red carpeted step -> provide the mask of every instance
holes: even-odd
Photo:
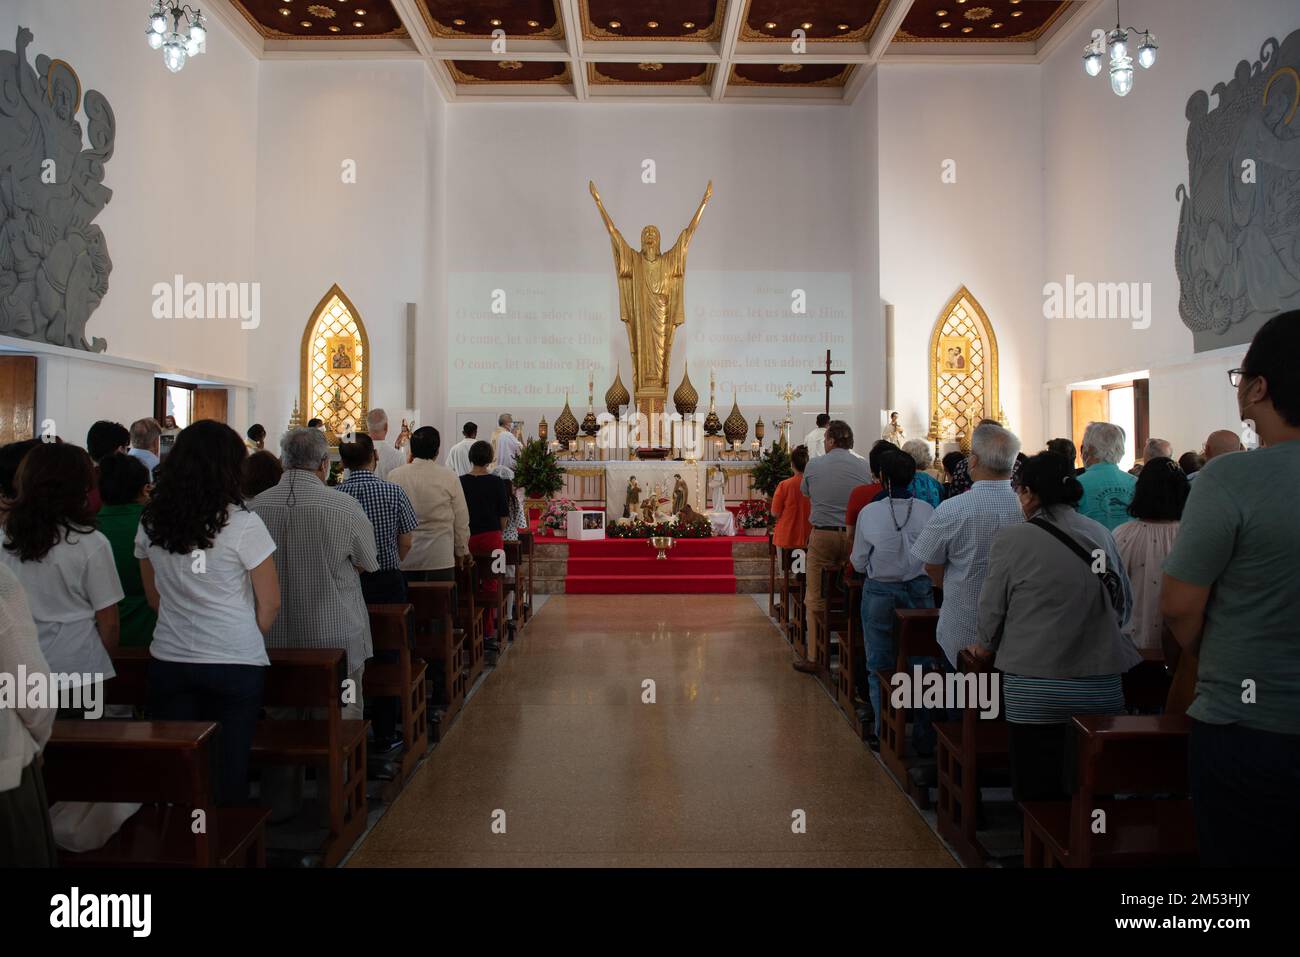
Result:
[[[593,575],[601,576],[616,575],[652,575],[673,577],[707,575],[733,575],[734,565],[730,557],[704,557],[694,558],[671,554],[664,560],[658,560],[652,549],[649,554],[636,557],[568,558],[567,571],[568,576]]]
[[[589,541],[568,541],[568,556],[570,560],[577,558],[635,558],[647,556],[654,558],[657,551],[646,539],[608,539]],[[732,557],[732,539],[676,539],[675,544],[668,554],[673,557],[699,558],[704,557]]]
[[[565,579],[566,594],[734,594],[736,589],[735,575],[699,575],[679,578],[660,575],[571,575]]]

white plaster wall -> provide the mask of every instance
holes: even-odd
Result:
[[[1086,77],[1079,60],[1091,26],[1108,25],[1103,16],[1096,24],[1081,23],[1042,68],[1046,178],[1045,281],[1063,282],[1067,272],[1085,281],[1151,283],[1153,310],[1149,329],[1134,328],[1132,322],[1105,320],[1056,320],[1046,324],[1045,408],[1052,433],[1069,434],[1068,383],[1116,373],[1151,370],[1151,433],[1171,440],[1178,452],[1199,448],[1210,430],[1237,427],[1236,401],[1223,372],[1238,364],[1245,347],[1194,356],[1192,335],[1178,317],[1178,283],[1173,263],[1179,207],[1173,191],[1188,181],[1185,106],[1192,93],[1229,80],[1240,60],[1256,61],[1262,42],[1272,35],[1280,41],[1300,26],[1300,8],[1291,0],[1253,0],[1229,4],[1213,0],[1129,0],[1123,6],[1125,24],[1153,30],[1160,45],[1157,63],[1151,70],[1137,69],[1133,93],[1122,99],[1111,94],[1106,76]]]
[[[253,280],[258,61],[212,17],[208,51],[174,75],[166,71],[160,53],[149,50],[144,40],[147,6],[126,0],[6,0],[0,7],[0,37],[10,50],[20,24],[34,31],[29,63],[42,53],[71,63],[86,90],[96,89],[107,98],[117,120],[115,155],[106,165],[105,183],[114,196],[96,221],[104,231],[113,265],[108,293],[88,324],[86,335],[106,338],[110,355],[137,360],[164,371],[191,370],[211,379],[245,379],[248,367],[248,344],[235,321],[153,319],[153,286],[180,273],[189,281],[241,282]],[[152,372],[131,374],[102,368],[92,357],[52,359],[42,354],[40,365],[49,365],[38,386],[38,416],[57,418],[60,433],[81,440],[89,423],[111,411],[126,423],[151,412],[153,399]]]
[[[405,404],[405,303],[422,304],[429,292],[425,242],[433,215],[429,209],[430,169],[425,66],[418,61],[263,61],[257,116],[257,184],[256,275],[261,284],[263,317],[261,327],[247,334],[251,377],[259,383],[253,414],[276,438],[286,426],[298,388],[300,344],[313,309],[336,282],[356,307],[367,330],[371,353],[371,407],[400,408]],[[356,163],[356,183],[344,182],[344,161]]]
[[[879,69],[879,230],[881,298],[895,306],[896,392],[901,421],[909,437],[924,436],[929,428],[928,340],[944,306],[964,283],[981,304],[992,323],[999,347],[1000,395],[1010,425],[1030,450],[1043,440],[1040,387],[1044,358],[1041,300],[1044,164],[1041,128],[1043,106],[1037,66],[885,65]],[[956,183],[944,183],[940,176],[946,159],[956,163]]]

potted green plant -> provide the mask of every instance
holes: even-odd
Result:
[[[524,489],[526,494],[525,511],[526,518],[530,523],[545,510],[545,501],[564,487],[564,476],[556,455],[548,449],[545,440],[535,439],[526,443],[518,454],[514,469],[514,484]]]
[[[764,454],[751,473],[752,488],[770,500],[780,483],[794,474],[789,450],[779,443],[772,445]]]

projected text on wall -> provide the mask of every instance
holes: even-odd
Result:
[[[617,295],[612,277],[604,272],[583,273],[453,273],[449,277],[448,403],[459,408],[559,408],[568,392],[578,417],[583,414],[589,373],[595,378],[596,411],[619,363],[624,384],[632,391],[627,333],[618,316]],[[783,405],[778,395],[789,383],[806,396],[821,394],[822,378],[811,373],[823,365],[827,348],[834,352],[837,367],[849,371],[836,379],[836,396],[845,403],[851,398],[852,284],[848,273],[786,273],[693,270],[687,274],[686,321],[674,334],[671,391],[680,379],[682,364],[687,363],[705,409],[710,369],[716,371],[719,405],[737,394],[742,405]]]

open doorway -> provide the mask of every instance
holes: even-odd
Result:
[[[1076,467],[1083,464],[1081,455],[1083,434],[1089,422],[1106,421],[1122,427],[1125,434],[1125,455],[1118,464],[1121,469],[1128,470],[1134,465],[1149,436],[1149,378],[1145,371],[1071,384],[1069,391],[1071,406],[1072,438],[1079,453],[1076,459]]]

